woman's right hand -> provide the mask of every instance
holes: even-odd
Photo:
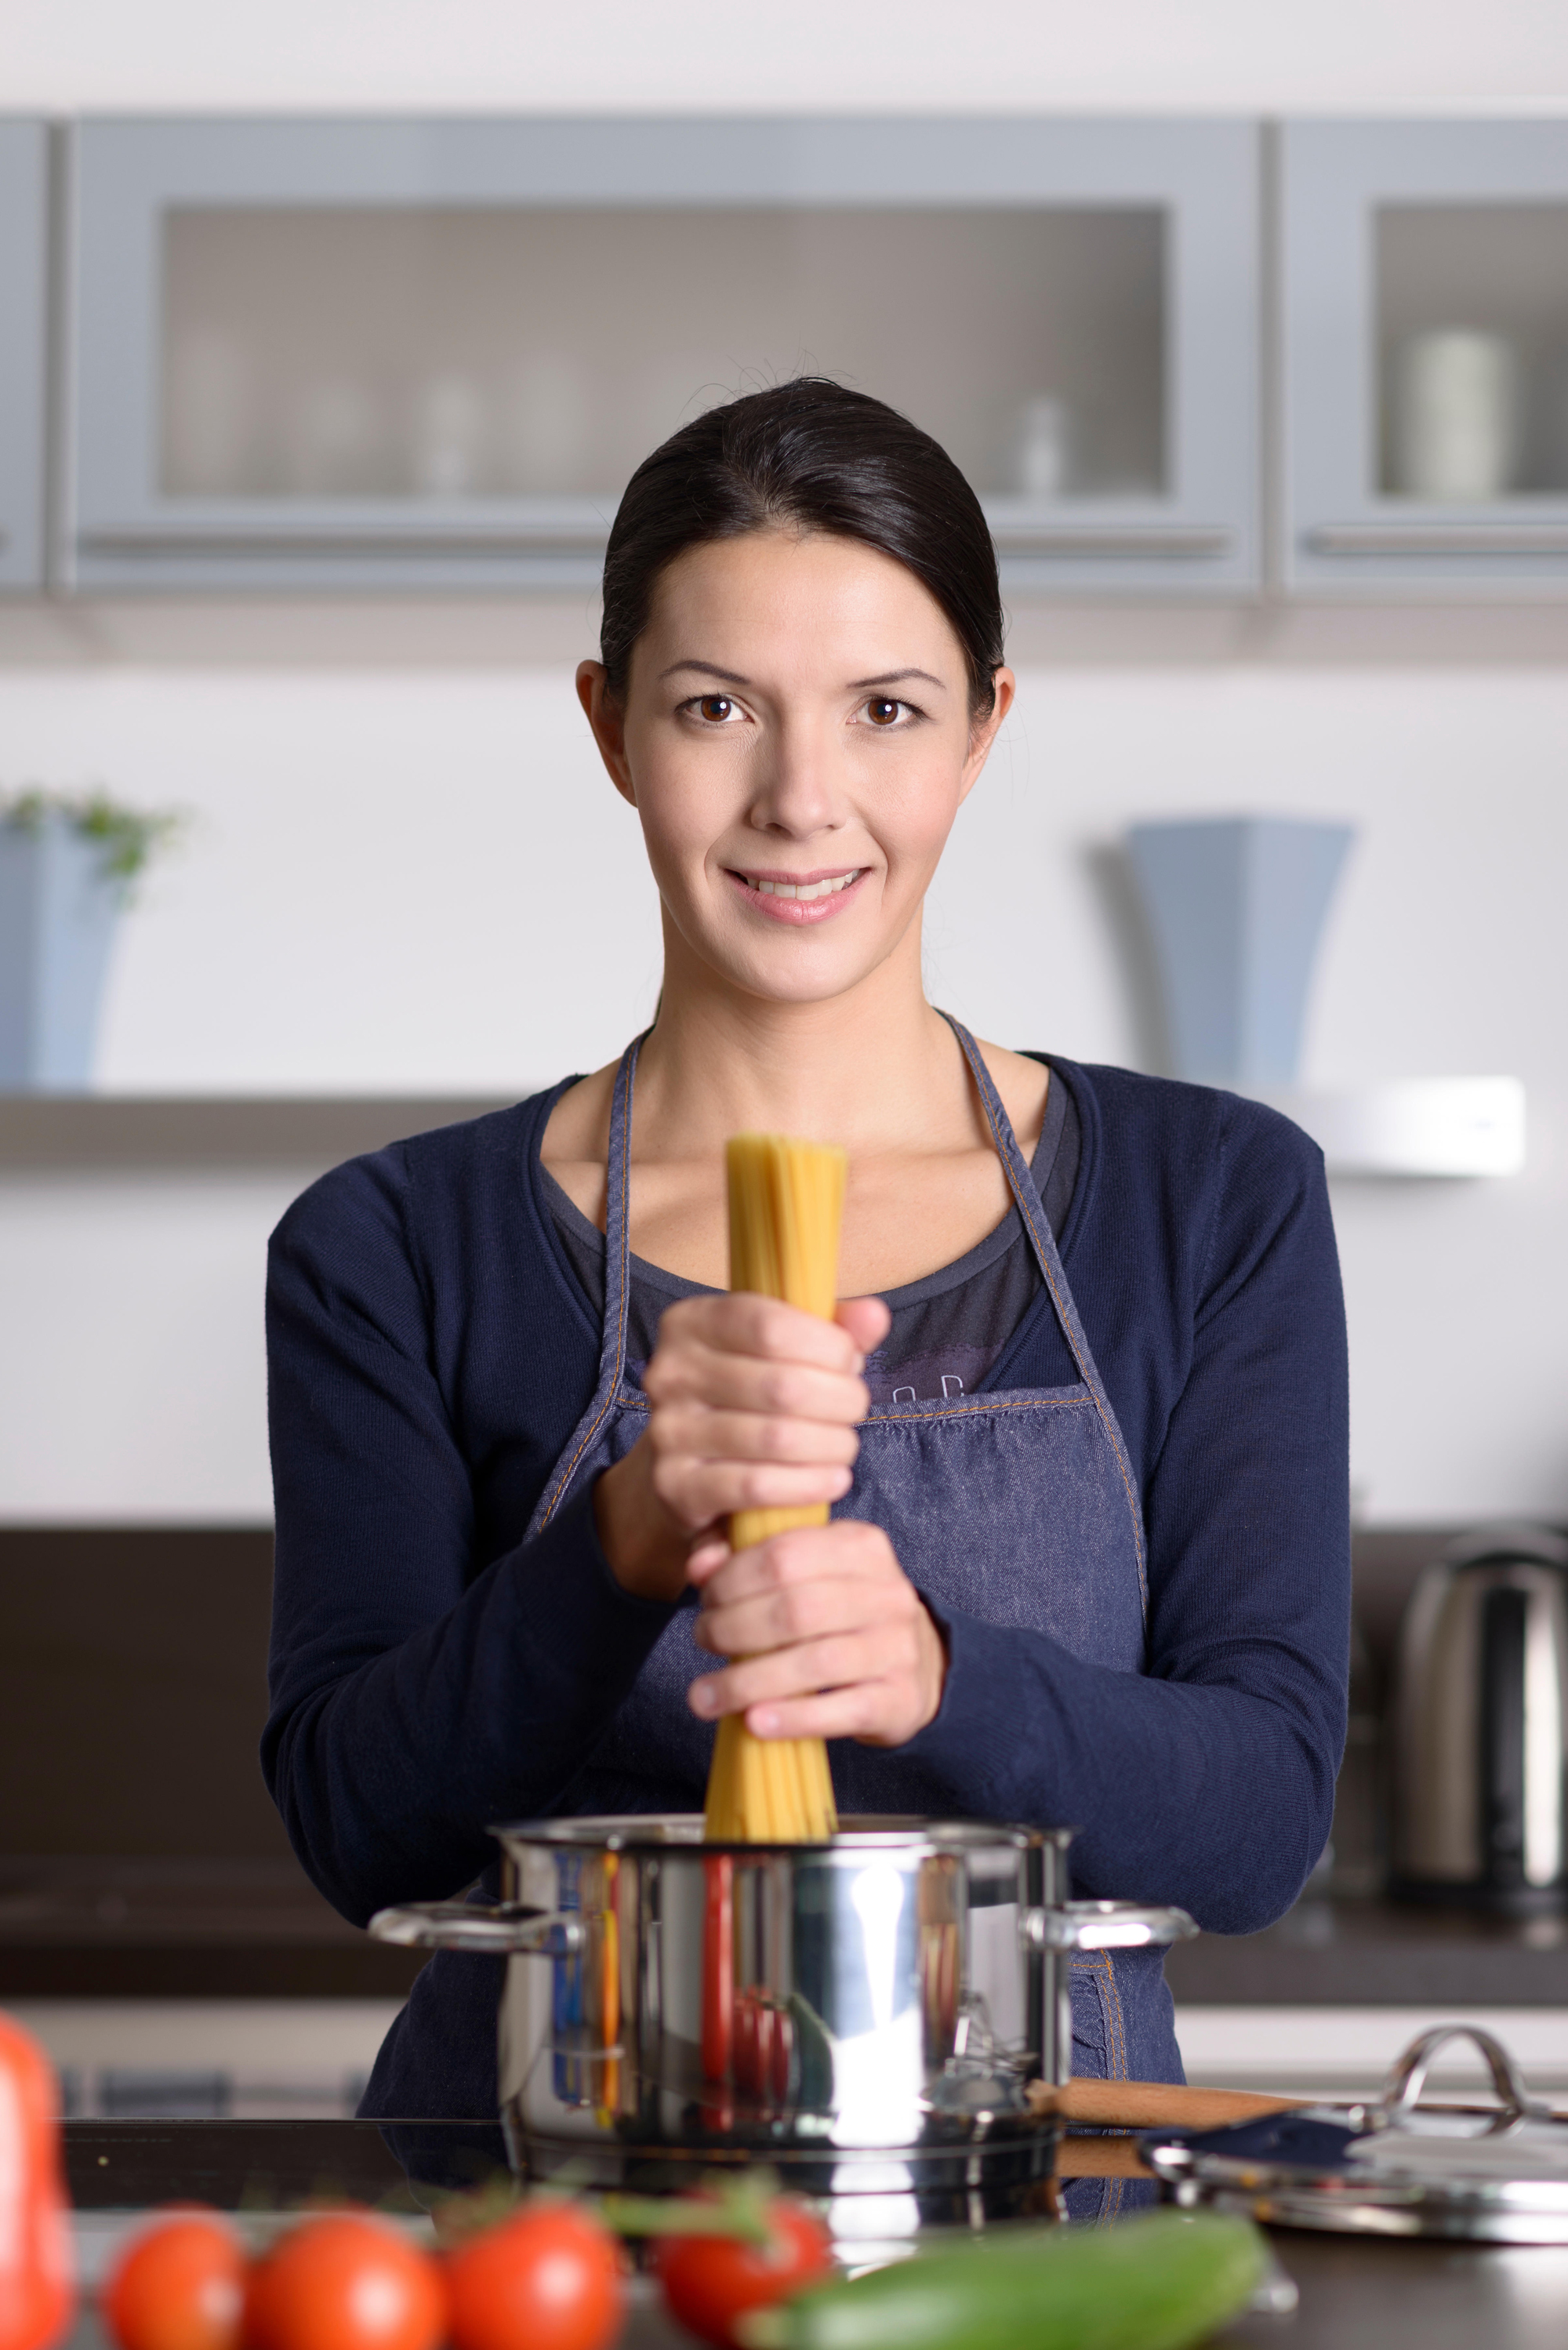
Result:
[[[639,1596],[673,1601],[684,1587],[694,1549],[705,1536],[722,1543],[725,1521],[734,1511],[834,1503],[848,1492],[869,1396],[861,1376],[864,1355],[885,1336],[890,1316],[875,1297],[845,1301],[833,1323],[760,1295],[739,1293],[680,1301],[666,1311],[643,1384],[650,1407],[648,1427],[630,1452],[598,1479],[595,1491],[595,1521],[606,1558],[621,1586]]]

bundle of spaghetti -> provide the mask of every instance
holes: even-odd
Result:
[[[836,1305],[839,1234],[846,1168],[844,1150],[771,1134],[734,1137],[727,1148],[731,1288],[767,1295],[830,1319]],[[707,1792],[705,1835],[711,1841],[794,1842],[821,1840],[836,1829],[836,1814],[825,1743],[819,1739],[759,1741],[746,1729],[742,1716],[731,1715],[719,1725]],[[729,1532],[733,1549],[748,1547],[790,1527],[826,1523],[829,1513],[825,1503],[804,1507],[747,1511],[732,1516]]]

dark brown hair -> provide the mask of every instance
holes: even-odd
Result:
[[[612,693],[624,694],[633,648],[648,624],[654,587],[665,568],[689,547],[772,527],[854,539],[901,563],[922,582],[950,620],[964,653],[973,715],[988,715],[994,703],[993,672],[1003,661],[1003,624],[994,547],[981,506],[967,480],[936,440],[885,403],[822,377],[801,377],[716,408],[678,431],[639,466],[621,500],[607,544],[604,571],[601,656]]]

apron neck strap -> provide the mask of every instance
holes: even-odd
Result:
[[[1045,1251],[1054,1262],[1057,1254],[1032,1171],[1023,1153],[1011,1121],[973,1036],[952,1014],[944,1012],[941,1016],[947,1021],[963,1052],[981,1098],[991,1134],[1042,1273],[1050,1278]]]
[[[952,1014],[944,1013],[967,1060],[980,1096],[994,1145],[1002,1160],[1023,1226],[1059,1322],[1080,1374],[1105,1415],[1110,1408],[1071,1292],[1032,1170],[1023,1157],[1010,1119],[972,1035]]]
[[[604,1314],[599,1369],[601,1385],[607,1379],[613,1390],[624,1373],[630,1289],[629,1208],[629,1150],[634,1079],[639,1052],[649,1032],[644,1032],[628,1044],[618,1066],[612,1099],[607,1151]]]

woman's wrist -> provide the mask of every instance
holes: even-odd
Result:
[[[917,1735],[935,1720],[941,1708],[950,1656],[947,1629],[922,1593],[916,1593],[919,1600],[918,1643],[920,1652],[919,1679],[922,1695],[923,1717],[909,1735]]]
[[[615,1580],[632,1596],[670,1603],[679,1599],[687,1581],[689,1538],[654,1491],[645,1444],[641,1440],[633,1450],[596,1481],[593,1495],[594,1520],[601,1549]]]

